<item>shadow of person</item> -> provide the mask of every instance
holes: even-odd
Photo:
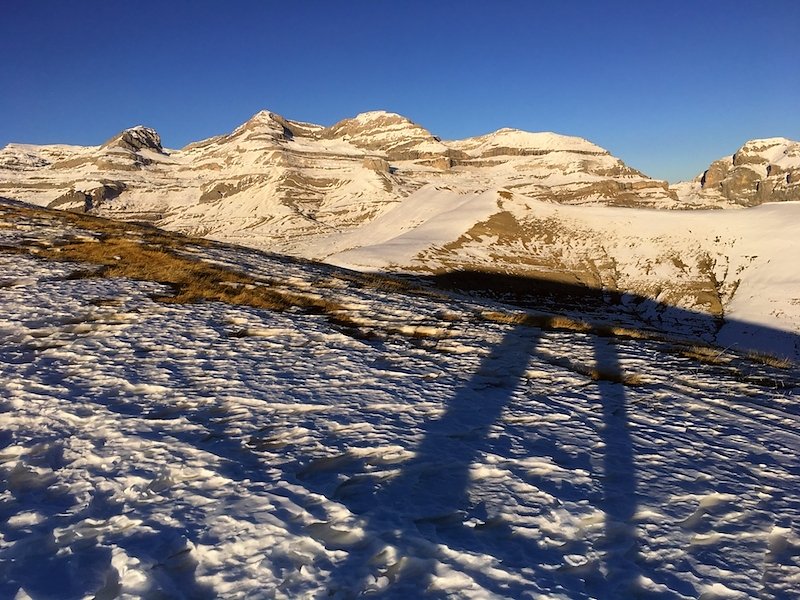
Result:
[[[539,561],[557,565],[563,557],[555,550],[545,550],[529,538],[515,535],[511,527],[494,513],[496,508],[472,490],[473,467],[483,452],[508,453],[498,422],[504,409],[517,392],[541,335],[540,330],[518,325],[510,330],[482,361],[478,369],[448,402],[441,416],[424,425],[422,439],[413,450],[415,456],[402,464],[397,474],[389,480],[373,482],[368,492],[353,493],[337,498],[360,516],[371,541],[362,547],[349,547],[347,558],[336,566],[329,580],[329,593],[362,593],[379,598],[446,597],[449,592],[433,585],[437,569],[444,562],[492,593],[510,597],[532,587],[527,581],[515,586],[484,573],[479,565],[453,564],[448,555],[488,554],[504,568],[526,568],[532,555]],[[577,595],[584,584],[575,577],[573,590]],[[557,577],[543,573],[542,578]]]
[[[635,462],[635,453],[624,384],[613,381],[621,375],[621,367],[615,340],[596,336],[594,340],[595,367],[603,422],[600,438],[604,447],[601,482],[602,499],[600,507],[605,515],[603,536],[598,545],[603,557],[604,574],[602,585],[603,596],[613,598],[629,597],[634,592],[632,588],[639,576],[639,544],[635,525],[633,521],[637,508],[637,478]],[[615,587],[608,588],[610,583]]]

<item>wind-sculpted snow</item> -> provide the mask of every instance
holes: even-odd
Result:
[[[800,578],[800,445],[796,370],[757,363],[721,348],[702,363],[691,356],[697,349],[672,342],[532,325],[507,306],[452,296],[354,285],[351,273],[241,249],[187,246],[187,253],[287,289],[333,298],[362,330],[299,309],[278,312],[220,303],[173,304],[155,301],[166,287],[152,282],[71,276],[91,265],[42,260],[27,250],[49,248],[65,235],[100,239],[99,234],[42,214],[6,219],[0,227],[0,411],[0,597],[7,598],[417,598],[794,598]]]

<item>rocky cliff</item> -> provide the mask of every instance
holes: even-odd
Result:
[[[731,203],[742,206],[754,206],[767,202],[796,201],[800,200],[800,143],[783,138],[769,138],[748,141],[731,156],[720,159],[712,163],[707,170],[690,183],[682,186],[681,195],[687,200],[691,198],[704,200],[708,202]]]

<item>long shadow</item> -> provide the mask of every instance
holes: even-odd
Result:
[[[602,500],[601,507],[605,515],[604,532],[600,546],[603,551],[605,570],[603,588],[595,591],[602,597],[622,598],[634,595],[633,585],[640,575],[639,558],[639,544],[633,519],[637,509],[637,481],[634,444],[631,433],[625,390],[623,384],[600,379],[597,383],[604,425],[599,436],[604,445],[603,462],[603,472],[601,478]],[[598,373],[619,373],[621,367],[615,341],[596,336],[594,342],[595,367]]]
[[[540,563],[557,564],[560,557],[549,556],[540,548],[505,531],[502,546],[487,547],[486,536],[498,533],[482,528],[493,521],[480,501],[471,495],[470,467],[480,453],[496,444],[488,434],[513,395],[537,346],[538,329],[518,325],[494,348],[468,382],[453,396],[442,417],[428,424],[413,459],[403,464],[400,474],[383,486],[378,484],[369,498],[346,497],[342,500],[365,520],[367,532],[379,535],[380,541],[365,548],[353,548],[331,576],[331,592],[360,590],[382,598],[431,597],[446,596],[447,592],[430,589],[437,560],[442,560],[439,544],[460,552],[492,554],[502,564],[509,565],[523,557],[535,556]],[[597,387],[603,424],[600,436],[603,446],[600,507],[605,515],[603,533],[597,545],[603,561],[599,575],[560,577],[554,582],[544,568],[535,575],[544,589],[554,584],[572,597],[622,598],[637,594],[636,583],[649,569],[640,556],[640,544],[634,519],[638,507],[636,455],[624,385],[602,376],[621,372],[616,340],[605,327],[595,327],[593,336],[595,368],[601,375]],[[609,323],[622,316],[628,325],[640,326],[673,339],[703,337],[712,342],[726,323],[714,316],[663,305],[648,298],[621,295],[575,285],[531,279],[463,272],[426,280],[436,286],[479,291],[484,298],[488,290],[501,300],[558,312],[571,309]],[[746,333],[739,342],[743,352],[754,339],[779,340],[781,349],[800,349],[798,335],[758,325],[733,323]],[[368,563],[382,544],[394,548],[396,562],[383,572],[391,584],[382,589],[368,583],[382,574],[378,568]],[[475,570],[467,574],[489,592],[512,598],[517,590]]]
[[[351,496],[344,501],[366,521],[366,531],[381,538],[366,548],[352,549],[345,561],[336,566],[330,580],[330,591],[362,589],[371,578],[381,576],[369,559],[384,546],[394,548],[394,562],[383,573],[392,583],[386,590],[373,592],[373,597],[429,597],[446,596],[445,592],[426,591],[432,580],[438,543],[459,551],[482,552],[486,536],[502,534],[505,546],[504,559],[511,560],[514,555],[521,558],[528,554],[530,540],[513,539],[502,526],[493,530],[491,516],[481,500],[470,496],[470,468],[482,451],[490,448],[489,432],[500,416],[522,378],[538,340],[537,331],[526,327],[516,327],[510,331],[482,362],[478,370],[448,403],[442,416],[425,425],[422,439],[414,450],[414,457],[403,464],[401,473],[366,496]],[[476,571],[469,574],[488,589],[504,594],[509,591],[496,588],[497,583]]]
[[[416,276],[412,279],[425,285],[475,295],[483,299],[494,299],[521,307],[560,312],[572,310],[586,317],[617,321],[651,330],[675,338],[693,339],[719,345],[723,349],[745,353],[750,351],[763,352],[792,359],[796,364],[800,359],[800,332],[780,329],[759,323],[746,322],[720,315],[672,306],[641,295],[600,289],[574,283],[532,277],[466,270],[427,276]]]
[[[429,589],[437,560],[444,560],[436,545],[445,545],[456,553],[490,553],[503,568],[529,568],[530,561],[559,566],[564,556],[556,550],[546,550],[532,540],[513,535],[507,524],[493,518],[481,498],[471,496],[470,468],[482,451],[501,451],[489,434],[513,396],[535,351],[540,334],[534,328],[519,326],[510,330],[448,404],[443,415],[427,425],[413,459],[403,464],[401,473],[367,498],[344,498],[345,502],[366,521],[366,530],[381,539],[365,548],[351,550],[347,559],[337,566],[330,583],[331,591],[369,590],[368,582],[382,574],[369,560],[384,544],[393,548],[395,563],[383,572],[391,582],[386,589],[372,591],[371,598],[446,597],[448,592]],[[476,569],[457,567],[490,593],[508,597],[537,588],[560,588],[576,598],[590,595],[607,598],[626,597],[639,575],[637,536],[632,520],[637,508],[637,483],[634,451],[623,385],[602,380],[598,384],[603,424],[601,439],[605,448],[601,476],[601,508],[606,515],[603,534],[598,545],[603,557],[602,575],[585,577],[541,569],[536,580],[514,588]],[[598,372],[619,372],[619,360],[614,342],[596,336],[594,350]]]

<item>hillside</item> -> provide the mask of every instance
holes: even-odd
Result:
[[[706,345],[686,331],[654,329],[622,306],[577,286],[554,288],[551,309],[527,310],[436,290],[407,280],[368,275],[129,224],[3,202],[0,206],[0,311],[3,432],[0,438],[0,596],[22,598],[212,597],[337,598],[367,597],[538,598],[793,598],[800,575],[798,410],[796,364]],[[678,322],[709,321],[708,315],[683,311]]]

